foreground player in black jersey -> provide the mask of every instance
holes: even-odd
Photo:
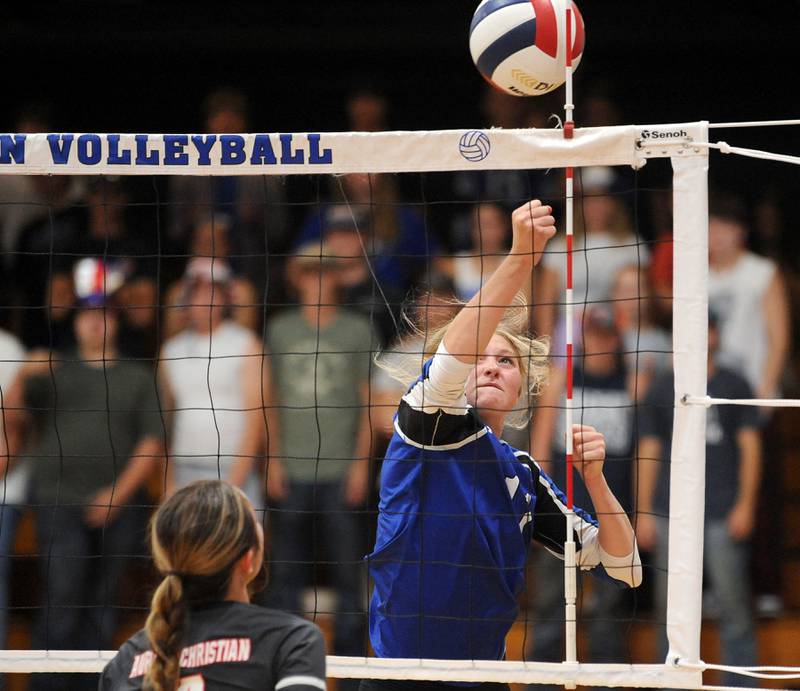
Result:
[[[158,509],[151,523],[151,547],[155,564],[164,577],[154,594],[145,629],[131,637],[102,672],[99,691],[207,691],[244,690],[316,691],[325,688],[325,655],[322,634],[314,624],[294,616],[250,604],[248,587],[263,566],[263,531],[245,494],[227,483],[219,481],[198,481],[178,491]]]

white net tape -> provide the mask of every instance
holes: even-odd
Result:
[[[356,657],[327,656],[326,661],[327,676],[335,678],[361,678],[445,681],[531,683],[594,685],[653,687],[694,688],[696,676],[692,670],[655,664],[646,665],[561,663],[410,659],[383,659]],[[23,673],[98,673],[115,656],[116,651],[40,651],[0,651],[0,666],[8,672]]]
[[[446,681],[530,683],[569,685],[621,685],[634,687],[727,689],[732,687],[707,685],[697,686],[695,673],[710,670],[730,672],[753,678],[780,680],[800,679],[800,671],[794,667],[764,666],[745,668],[705,663],[685,663],[680,661],[672,666],[652,664],[648,665],[476,661],[458,660],[440,660],[380,659],[356,657],[328,656],[326,662],[328,676],[334,678],[359,678]],[[116,655],[116,651],[87,651],[83,650],[61,651],[32,650],[28,651],[0,651],[0,667],[8,673],[98,673]]]

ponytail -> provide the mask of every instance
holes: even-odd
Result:
[[[145,627],[154,657],[153,661],[146,674],[143,685],[144,691],[175,691],[180,677],[179,656],[184,628],[186,623],[188,609],[184,596],[183,586],[180,577],[174,574],[168,574],[162,581],[153,595],[150,612]]]

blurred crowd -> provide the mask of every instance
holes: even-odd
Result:
[[[30,646],[37,649],[112,648],[133,587],[125,574],[142,562],[144,527],[154,502],[196,479],[222,477],[241,487],[263,514],[268,529],[271,567],[262,603],[298,612],[333,611],[333,654],[364,655],[367,576],[362,560],[374,529],[377,471],[402,391],[373,361],[379,351],[388,359],[420,351],[407,326],[438,322],[476,292],[510,248],[510,211],[531,197],[551,200],[558,213],[564,180],[558,171],[497,171],[403,176],[352,174],[335,177],[175,177],[154,179],[0,176],[0,246],[2,250],[0,374],[3,413],[3,500],[0,515],[0,638],[5,639],[11,618],[24,614],[9,600],[18,524],[25,514],[34,518],[37,568]],[[531,406],[533,424],[507,433],[515,445],[529,449],[547,472],[564,483],[563,389],[571,375],[581,422],[603,429],[608,445],[607,478],[635,522],[640,546],[649,556],[652,619],[663,624],[671,414],[672,223],[668,183],[644,191],[632,171],[600,167],[578,173],[574,275],[576,358],[572,374],[565,371],[565,238],[553,240],[526,293],[532,331],[552,337],[551,384]],[[777,397],[794,387],[791,322],[797,278],[779,248],[783,222],[777,198],[766,196],[754,207],[723,189],[711,195],[709,250],[710,290],[709,393],[726,398]],[[709,409],[706,523],[708,610],[720,618],[725,661],[755,663],[752,597],[762,595],[762,608],[781,606],[780,564],[773,541],[766,556],[757,550],[770,535],[778,493],[774,482],[761,482],[763,457],[779,472],[786,452],[775,416],[765,409]],[[537,550],[532,576],[530,658],[562,660],[563,582],[560,563]],[[623,623],[637,614],[627,592],[585,585],[591,660],[627,662]],[[550,127],[555,102],[518,99],[487,89],[481,100],[486,127]],[[200,132],[236,133],[254,130],[245,94],[224,88],[207,96]],[[366,85],[350,94],[344,105],[352,131],[383,131],[392,125],[390,104],[380,91]],[[585,100],[583,126],[621,124],[620,112],[600,89]],[[20,114],[11,131],[44,133],[59,128],[55,116],[39,105]],[[309,602],[321,583],[334,594],[332,603]],[[40,674],[31,688],[61,688]]]

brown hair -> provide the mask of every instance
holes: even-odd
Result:
[[[251,505],[242,491],[223,481],[199,481],[179,490],[160,507],[151,520],[150,529],[151,549],[156,567],[164,578],[153,595],[146,630],[154,656],[145,678],[143,688],[149,691],[175,691],[180,675],[179,658],[184,630],[191,607],[220,600],[225,597],[236,562],[254,547],[259,547],[258,531]]]

